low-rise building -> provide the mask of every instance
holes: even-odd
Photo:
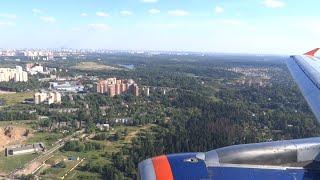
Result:
[[[110,127],[110,125],[106,123],[104,124],[97,123],[96,126],[100,131],[109,131]]]
[[[37,143],[28,145],[20,145],[8,147],[5,150],[5,155],[8,156],[22,155],[26,154],[30,154],[43,152],[45,151],[45,147],[43,143],[39,142],[41,143]]]

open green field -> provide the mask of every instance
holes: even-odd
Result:
[[[52,147],[54,143],[58,141],[59,139],[63,138],[63,134],[62,133],[58,133],[42,132],[35,132],[32,137],[31,137],[27,140],[27,144],[30,144],[40,142],[44,143],[47,148],[47,149]]]
[[[9,106],[22,103],[25,99],[28,99],[33,98],[33,94],[35,93],[32,92],[18,92],[20,93],[15,93],[1,94],[0,92],[0,99],[3,99],[5,102],[5,106]]]
[[[48,179],[54,179],[63,177],[64,175],[78,163],[80,162],[80,160],[76,160],[74,161],[65,161],[65,163],[66,167],[62,168],[57,168],[59,167],[54,168],[50,168],[45,170],[43,170],[39,173],[41,174],[43,178]]]
[[[21,156],[7,157],[5,155],[3,150],[0,154],[0,174],[5,174],[9,173],[14,170],[18,168],[20,168],[24,166],[25,164],[33,159],[37,156],[37,154],[19,155]]]
[[[112,135],[118,132],[123,132],[126,128],[127,135],[123,137],[119,141],[100,140],[89,140],[94,141],[104,144],[105,148],[100,150],[90,151],[79,152],[71,151],[58,151],[54,153],[54,157],[51,159],[55,159],[63,157],[70,157],[70,156],[74,157],[87,158],[80,166],[88,161],[93,161],[96,163],[109,164],[113,153],[119,152],[121,148],[126,146],[130,146],[132,139],[140,132],[148,129],[155,125],[146,125],[144,126],[131,126],[133,127],[121,126],[115,127],[113,131],[106,132]],[[70,173],[65,179],[76,179],[79,177],[94,179],[101,179],[100,175],[95,173],[85,172],[76,169]],[[60,169],[52,168],[45,170],[46,174],[41,177],[45,178],[49,178],[62,176],[62,175],[71,168],[67,164],[67,168]]]
[[[111,66],[108,66],[103,64],[99,64],[95,62],[82,62],[78,64],[78,65],[70,67],[72,68],[72,69],[88,71],[95,71],[110,70],[114,70],[119,69]]]
[[[9,126],[16,126],[21,127],[32,128],[32,125],[38,121],[36,120],[17,120],[13,121],[0,121],[0,127]]]
[[[138,133],[144,130],[148,129],[154,125],[144,125],[146,126],[136,127],[137,126],[130,127],[126,127],[122,126],[116,127],[114,131],[110,132],[110,134],[114,134],[118,131],[124,131],[126,128],[128,135],[124,137],[117,141],[96,141],[102,143],[107,147],[103,152],[106,156],[108,160],[108,157],[111,157],[112,153],[115,153],[119,151],[122,147],[130,145],[133,138],[135,138]]]
[[[82,177],[82,179],[98,180],[102,179],[102,177],[98,174],[94,173],[90,173],[77,170],[75,170],[71,172],[65,179],[70,180],[76,179],[78,177]]]
[[[128,135],[125,137],[117,141],[99,140],[89,140],[91,141],[95,141],[101,143],[105,145],[105,149],[92,151],[79,152],[69,151],[61,152],[57,152],[58,155],[67,157],[71,156],[89,159],[98,159],[102,156],[105,157],[106,162],[108,162],[111,157],[112,153],[115,153],[119,151],[122,147],[130,144],[131,143],[131,139],[134,138],[137,133],[141,130],[146,128],[150,126],[148,124],[147,126],[137,127],[126,127],[120,126],[115,128],[114,131],[109,131],[110,135],[114,134],[118,131],[122,131],[127,128]]]
[[[6,157],[3,149],[0,153],[0,174],[6,174],[18,168],[20,168],[33,159],[39,155],[36,154],[20,155],[18,156]],[[62,138],[62,134],[54,133],[45,133],[35,132],[28,140],[27,138],[26,144],[30,144],[38,142],[43,142],[46,146],[48,148],[52,147],[52,144],[58,140],[60,138]]]

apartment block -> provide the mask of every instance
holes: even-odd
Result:
[[[102,80],[96,83],[96,92],[99,93],[107,94],[111,97],[125,93],[131,93],[136,96],[139,96],[139,88],[137,84],[132,79],[126,80],[113,78],[109,78],[105,80]]]
[[[36,105],[44,103],[46,103],[50,105],[51,104],[57,104],[61,103],[62,96],[61,95],[59,92],[37,92],[36,94],[35,92],[34,98],[34,102]]]
[[[27,82],[28,80],[28,76],[27,72],[23,71],[22,67],[17,65],[15,69],[5,68],[0,68],[0,82],[7,82],[11,81],[18,82]]]

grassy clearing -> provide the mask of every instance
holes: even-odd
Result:
[[[20,156],[6,157],[4,154],[4,150],[0,155],[0,174],[2,173],[6,174],[9,173],[14,170],[18,168],[20,168],[24,166],[25,164],[33,159],[37,156],[37,154],[19,155]]]
[[[78,64],[78,65],[70,67],[73,69],[89,71],[93,71],[110,70],[114,70],[119,69],[111,66],[108,66],[103,64],[99,64],[95,62],[82,62]]]
[[[3,99],[5,101],[5,105],[3,106],[9,106],[22,103],[25,99],[28,99],[33,98],[33,94],[35,93],[31,92],[20,92],[18,93],[1,94],[0,95],[0,99]]]
[[[155,125],[146,125],[144,126],[137,126],[133,127],[121,126],[115,127],[113,131],[108,132],[111,136],[119,132],[123,132],[126,128],[127,135],[122,137],[119,141],[99,140],[89,140],[94,141],[104,144],[105,148],[101,150],[89,151],[84,152],[64,151],[59,151],[55,152],[53,158],[67,157],[74,156],[72,157],[87,158],[83,163],[84,164],[88,161],[94,161],[95,163],[99,163],[106,164],[111,163],[112,154],[120,151],[122,147],[130,146],[133,138],[136,137],[139,132],[144,131]],[[78,179],[81,177],[85,179],[101,179],[100,175],[98,174],[88,172],[84,172],[76,169],[65,178],[68,179]],[[42,177],[52,177],[55,175],[63,173],[59,171],[55,170],[50,170],[55,168],[49,168],[46,175]],[[66,167],[65,171],[68,169]]]
[[[80,179],[84,179],[97,180],[104,179],[101,176],[101,175],[94,173],[85,172],[77,170],[75,170],[69,174],[65,179],[67,180]]]
[[[38,154],[18,155],[20,156],[5,157],[4,150],[0,152],[0,174],[6,174],[18,168],[20,168],[33,159],[38,156]],[[26,144],[30,144],[38,142],[43,142],[47,147],[48,148],[52,147],[52,144],[62,137],[62,134],[54,133],[45,133],[35,132],[28,140],[27,138]]]
[[[65,161],[66,167],[64,168],[50,168],[42,172],[47,174],[42,176],[46,178],[47,179],[52,179],[59,178],[63,176],[72,168],[80,161]]]
[[[122,132],[126,129],[128,134],[124,137],[117,141],[97,141],[104,144],[107,148],[104,151],[104,153],[108,156],[106,157],[111,157],[112,153],[116,153],[116,152],[120,151],[121,148],[125,146],[130,146],[131,143],[133,138],[136,137],[137,134],[142,131],[148,129],[155,125],[144,125],[146,126],[135,127],[137,126],[131,127],[126,127],[122,126],[116,127],[114,131],[109,134],[114,134],[119,131]]]
[[[33,136],[28,139],[27,142],[29,144],[40,142],[43,142],[47,148],[51,148],[55,142],[56,142],[63,137],[63,134],[61,133],[57,133],[41,132],[37,132],[33,134]]]
[[[14,121],[0,121],[0,127],[11,126],[16,126],[21,127],[30,128],[32,129],[34,124],[38,121],[36,120],[16,120]]]

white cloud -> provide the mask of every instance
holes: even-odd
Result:
[[[97,23],[95,24],[90,24],[88,25],[89,29],[99,31],[106,31],[111,29],[110,26],[109,26],[106,24],[101,23]]]
[[[175,29],[181,26],[181,24],[169,23],[144,23],[140,24],[137,24],[139,28],[145,28],[149,29],[150,28],[152,29],[156,28],[157,30],[170,29]]]
[[[47,23],[55,23],[56,21],[57,20],[53,17],[48,16],[44,16],[39,18],[41,19],[41,20]]]
[[[315,23],[317,24],[312,24],[314,25],[310,28],[309,29],[314,32],[318,34],[320,33],[320,23]]]
[[[230,25],[246,25],[248,24],[244,22],[244,21],[236,19],[222,19],[218,20],[218,22],[223,24]]]
[[[285,4],[285,3],[280,0],[265,0],[261,3],[267,7],[272,8],[280,8],[286,5]]]
[[[71,31],[77,32],[81,31],[81,28],[77,27],[73,27],[72,29],[71,27]]]
[[[154,27],[161,29],[173,29],[178,28],[178,25],[177,24],[169,23],[160,23],[158,24],[154,24]]]
[[[186,11],[178,9],[174,10],[168,11],[168,14],[172,16],[178,16],[182,17],[183,16],[187,16],[189,13]]]
[[[44,12],[42,10],[34,8],[33,10],[32,8],[32,12],[35,14],[42,14]]]
[[[13,22],[8,22],[10,21],[4,22],[0,21],[0,27],[13,27],[17,25]]]
[[[218,6],[216,6],[215,9],[215,13],[219,14],[224,12],[224,9],[222,7]]]
[[[157,0],[140,0],[144,3],[157,3],[159,1]]]
[[[300,18],[295,21],[297,22],[291,23],[291,25],[295,25],[291,28],[297,29],[301,29],[305,32],[306,31],[308,31],[312,33],[319,34],[320,32],[320,23],[315,19],[310,19]]]
[[[109,17],[109,14],[105,12],[96,12],[96,16],[103,17]]]
[[[81,13],[80,16],[83,17],[87,17],[89,15],[86,13]]]
[[[17,17],[17,15],[16,14],[2,13],[0,15],[1,18],[14,19],[18,18]]]
[[[120,11],[120,14],[123,16],[131,16],[133,13],[132,12],[127,10],[122,10],[124,11]]]
[[[149,14],[159,14],[161,11],[158,9],[152,9],[148,10]]]

